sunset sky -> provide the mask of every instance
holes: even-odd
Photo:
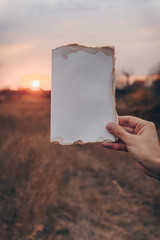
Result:
[[[135,75],[144,75],[160,61],[160,0],[0,0],[0,88],[9,87],[13,88],[22,87],[31,87],[32,80],[39,80],[41,88],[50,89],[51,61],[51,49],[63,45],[71,43],[76,43],[88,46],[99,46],[108,45],[115,46],[116,50],[116,69],[120,71],[123,69],[130,71]]]

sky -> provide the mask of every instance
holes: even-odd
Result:
[[[41,88],[50,89],[51,69],[51,50],[62,45],[73,43],[94,47],[107,45],[111,46],[115,46],[116,56],[116,69],[119,73],[123,70],[129,71],[134,75],[147,75],[150,69],[160,62],[160,0],[0,0],[0,88],[7,88],[30,87],[33,80],[39,80]]]

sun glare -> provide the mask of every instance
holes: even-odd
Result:
[[[40,84],[38,80],[34,80],[33,82],[32,80],[32,86],[34,90],[38,89],[40,85]]]

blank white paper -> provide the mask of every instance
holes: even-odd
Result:
[[[116,121],[117,117],[115,107],[115,53],[113,47],[90,48],[76,44],[72,44],[55,49],[52,50],[52,77],[51,100],[51,141],[55,141],[61,144],[71,144],[81,140],[82,143],[93,142],[100,142],[105,140],[110,141],[115,141],[115,137],[106,130],[106,123],[112,121]]]

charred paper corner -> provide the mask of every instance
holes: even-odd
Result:
[[[52,50],[52,78],[51,101],[51,141],[63,144],[72,144],[78,142],[84,143],[93,142],[101,142],[105,140],[113,142],[116,138],[106,130],[106,123],[112,121],[117,121],[117,116],[115,104],[115,52],[114,47],[105,46],[103,47],[87,47],[75,44],[71,44],[69,45],[60,47]]]

